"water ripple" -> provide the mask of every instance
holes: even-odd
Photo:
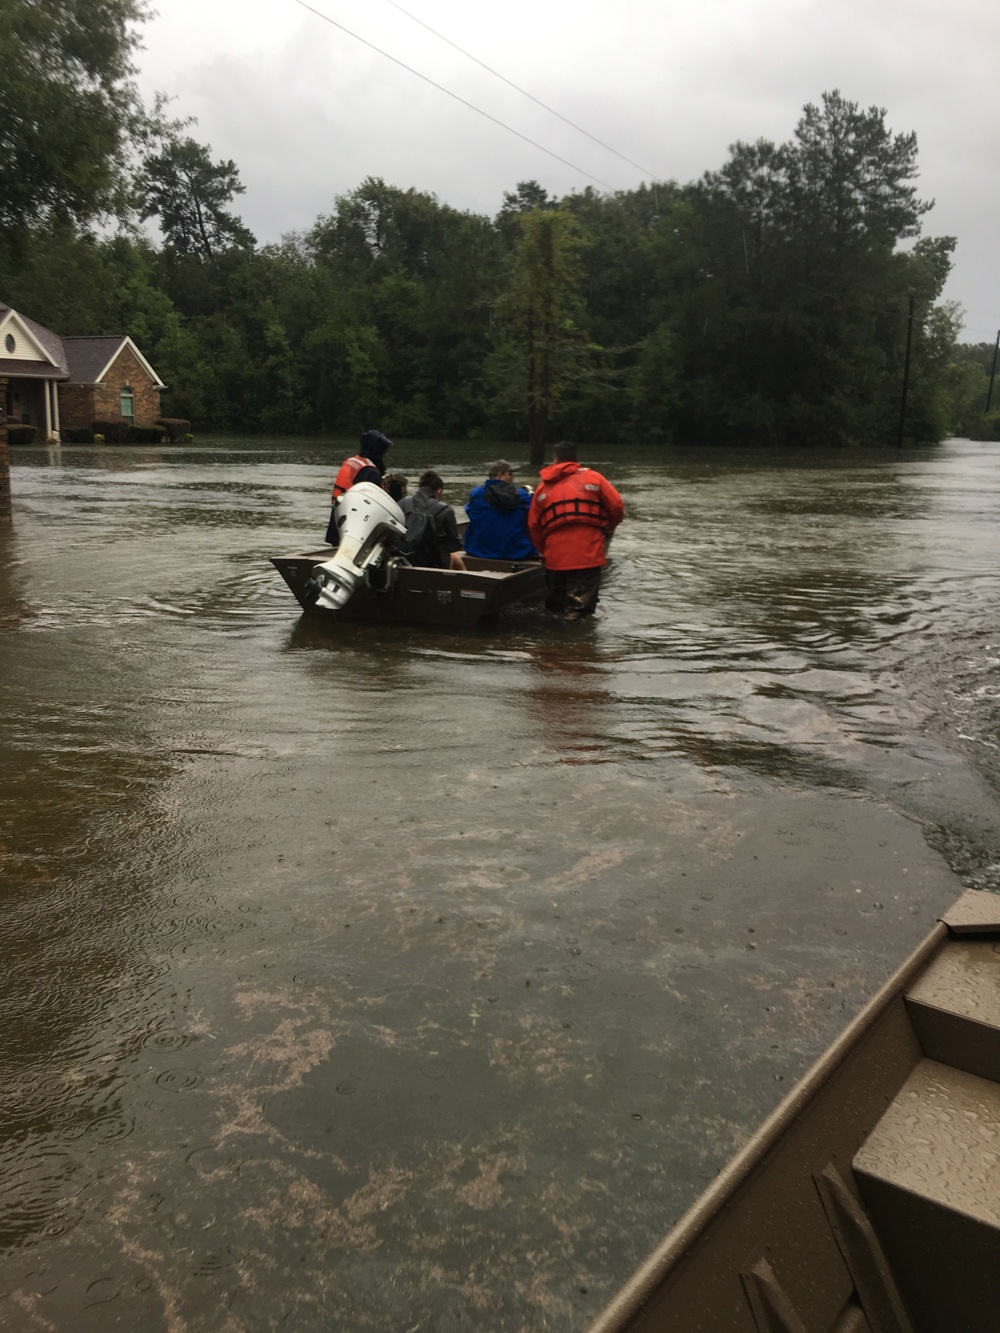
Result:
[[[155,1082],[159,1086],[175,1092],[180,1092],[196,1089],[202,1082],[204,1076],[196,1070],[180,1068],[163,1071],[156,1078]]]

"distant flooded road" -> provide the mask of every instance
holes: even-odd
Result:
[[[233,440],[208,449],[14,449],[15,524],[0,530],[0,911],[0,1324],[7,1333],[161,1333],[580,1330],[964,885],[1000,889],[1000,446],[952,441],[936,449],[872,457],[597,449],[587,455],[623,492],[627,507],[595,623],[565,626],[524,608],[468,633],[305,620],[266,558],[322,539],[331,477],[348,446]],[[493,452],[484,446],[396,446],[390,464],[410,474],[437,466],[460,506]]]

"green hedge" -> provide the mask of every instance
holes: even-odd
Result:
[[[101,435],[108,444],[122,444],[126,442],[130,428],[129,422],[124,417],[108,417],[110,418],[95,420],[91,425],[91,429],[94,435]]]
[[[189,435],[191,428],[191,423],[188,419],[164,417],[159,419],[159,425],[165,430],[170,443],[174,443]]]
[[[38,428],[33,425],[17,424],[8,426],[8,441],[10,445],[29,445],[34,443]]]

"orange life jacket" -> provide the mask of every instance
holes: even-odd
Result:
[[[570,461],[545,466],[540,472],[541,482],[533,497],[528,516],[528,531],[548,570],[588,569],[603,566],[606,561],[606,539],[623,518],[624,508],[621,497],[612,485],[598,472]]]
[[[606,506],[600,485],[588,478],[588,470],[581,470],[568,476],[561,477],[556,484],[543,484],[537,491],[535,497],[537,520],[542,532],[546,535],[568,525],[587,525],[606,531],[612,526],[611,516]]]
[[[369,459],[360,455],[356,455],[345,460],[338,472],[333,484],[331,502],[332,504],[353,485],[358,473],[364,468],[369,467],[376,468],[375,464]]]

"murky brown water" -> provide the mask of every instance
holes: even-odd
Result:
[[[567,628],[523,609],[471,634],[304,622],[266,557],[319,539],[336,448],[235,443],[216,450],[15,451],[15,525],[0,535],[2,981],[0,1000],[0,1325],[9,1330],[579,1330],[964,884],[999,884],[1000,463],[996,446],[960,442],[906,456],[764,459],[615,450],[595,457],[628,503],[597,623]],[[394,467],[440,466],[457,501],[482,474],[485,448],[396,449]]]

